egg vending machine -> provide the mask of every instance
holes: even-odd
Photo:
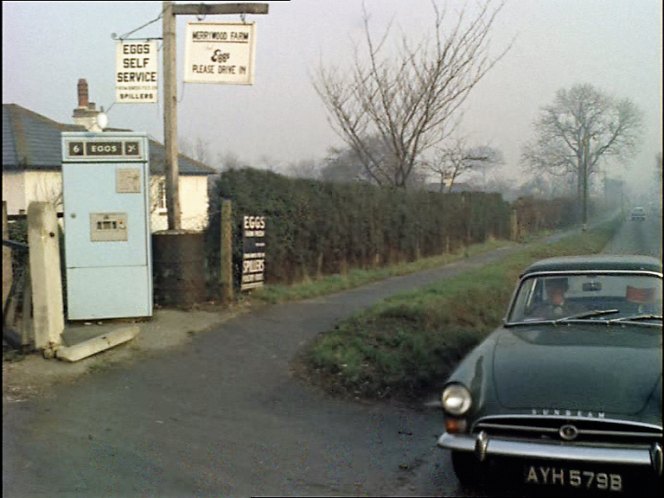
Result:
[[[62,165],[67,303],[67,317],[71,320],[82,320],[152,316],[153,301],[150,223],[150,197],[148,140],[145,134],[129,132],[62,132]]]

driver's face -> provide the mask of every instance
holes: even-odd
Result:
[[[564,289],[560,287],[551,287],[548,291],[549,298],[552,304],[557,305],[561,305],[564,301]]]

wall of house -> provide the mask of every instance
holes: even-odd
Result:
[[[206,176],[179,176],[179,187],[181,218],[181,225],[183,229],[200,231],[206,227],[208,218],[208,190],[207,186],[208,180]],[[160,196],[164,195],[165,190],[163,186],[164,176],[153,176],[151,180],[151,211],[151,232],[168,229],[167,212],[164,202],[160,202]],[[162,187],[158,186],[161,181]]]
[[[63,208],[62,199],[62,180],[60,171],[22,171],[20,172],[3,172],[2,200],[7,201],[7,208],[8,214],[20,214],[22,209],[26,213],[28,204],[33,201],[49,202],[55,204],[57,212],[62,212]],[[201,230],[206,227],[208,216],[208,201],[207,176],[180,176],[179,185],[182,228],[190,230]],[[165,205],[159,198],[164,191],[159,189],[159,183],[164,181],[164,176],[152,176],[151,181],[151,231],[167,230],[167,219]]]
[[[182,214],[182,224],[184,228],[192,230],[202,230],[207,226],[208,216],[208,188],[207,186],[208,178],[199,176],[184,176],[180,178],[180,198]]]
[[[57,171],[44,171],[40,172],[32,171],[24,171],[18,172],[8,171],[3,173],[2,200],[7,202],[8,215],[21,214],[26,214],[29,203],[35,201],[52,203],[56,208],[56,212],[62,212],[62,188],[61,173]]]
[[[47,202],[53,205],[57,212],[63,212],[62,181],[62,176],[60,171],[25,171],[25,182],[24,186],[25,190],[26,207],[31,201]]]
[[[22,211],[27,213],[27,204],[25,196],[25,172],[3,171],[2,176],[2,200],[7,202],[7,214],[10,215],[20,214]]]

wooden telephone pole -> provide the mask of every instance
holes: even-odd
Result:
[[[216,15],[239,14],[268,14],[268,4],[250,3],[201,4],[175,4],[171,1],[163,1],[163,60],[164,82],[164,136],[165,158],[166,196],[168,230],[179,230],[181,226],[181,215],[179,197],[179,178],[177,132],[177,85],[176,62],[176,15]]]

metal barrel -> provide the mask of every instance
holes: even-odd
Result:
[[[179,230],[168,230],[152,233],[153,267],[153,291],[155,304],[167,306],[179,306],[188,307],[206,301],[207,297],[205,271],[205,252],[204,233]]]

